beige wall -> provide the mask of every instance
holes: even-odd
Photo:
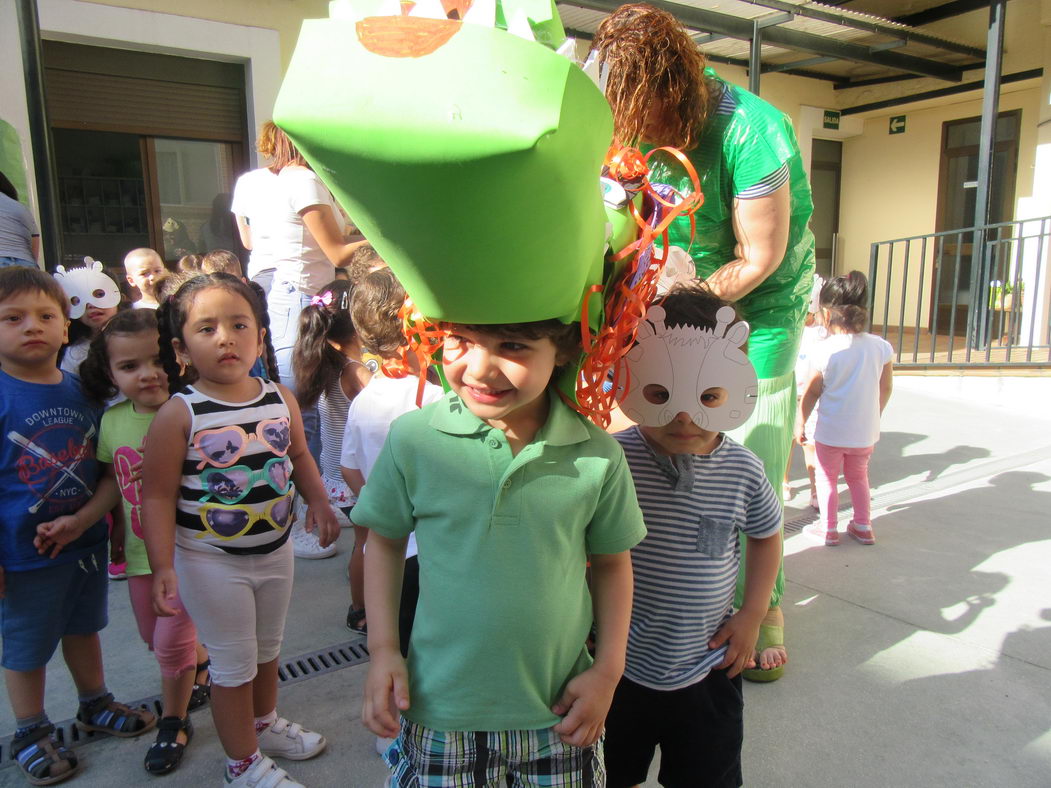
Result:
[[[207,20],[275,29],[280,37],[281,62],[282,74],[291,58],[303,19],[328,17],[328,0],[221,0],[180,0],[176,3],[171,0],[111,0],[102,3],[97,0],[85,0],[96,4],[152,11]]]
[[[980,97],[969,100],[920,110],[906,105],[865,118],[863,135],[844,141],[840,228],[840,272],[856,269],[868,272],[870,247],[873,242],[935,232],[942,132],[945,121],[981,116]],[[1016,181],[1015,200],[1027,197],[1032,193],[1036,136],[1040,99],[1040,88],[1032,87],[1003,93],[1000,103],[1001,111],[1022,109],[1021,133]],[[913,247],[906,301],[906,323],[915,321],[918,298],[922,324],[928,320],[927,304],[930,279],[930,248],[925,272],[926,286],[922,288],[919,278],[919,248]],[[894,135],[888,134],[888,120],[891,115],[906,115],[906,133]],[[874,322],[882,322],[883,298],[882,287],[877,286],[877,300]],[[900,277],[904,265],[899,250],[895,263],[896,277]],[[901,301],[895,300],[891,310],[891,323],[897,320]]]
[[[800,120],[800,105],[808,105],[831,108],[836,107],[832,83],[826,81],[780,74],[762,74],[760,81],[760,96],[780,109],[791,117],[798,132]],[[740,67],[720,64],[710,64],[720,76],[730,82],[744,88],[748,89],[748,78],[746,69]]]

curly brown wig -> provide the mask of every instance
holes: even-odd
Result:
[[[683,26],[669,13],[644,3],[621,6],[601,22],[592,45],[608,68],[606,95],[613,111],[615,140],[621,145],[636,145],[643,142],[689,150],[695,147],[711,106],[713,94],[703,73],[707,61]]]

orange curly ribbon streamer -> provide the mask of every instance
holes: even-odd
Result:
[[[419,371],[418,375],[419,379],[416,401],[417,407],[422,407],[422,401],[428,367],[434,362],[434,357],[443,346],[447,332],[424,317],[416,308],[411,298],[407,294],[398,316],[402,323],[402,331],[408,343],[400,348],[399,356],[383,361],[379,370],[386,376],[392,378],[404,378],[411,374],[412,370],[411,358],[415,358]]]
[[[606,167],[612,178],[624,181],[641,181],[643,191],[668,211],[654,228],[640,215],[633,202],[628,202],[629,212],[639,228],[638,239],[609,257],[614,262],[633,255],[618,279],[607,287],[603,325],[594,337],[589,326],[589,302],[592,294],[603,291],[597,284],[585,290],[581,313],[581,337],[585,355],[576,387],[576,403],[562,396],[573,408],[603,428],[609,425],[617,391],[630,388],[630,377],[622,360],[635,341],[639,325],[656,295],[657,287],[668,253],[668,228],[673,221],[684,214],[690,218],[691,242],[696,229],[694,213],[704,203],[699,178],[689,159],[679,150],[667,147],[655,148],[644,155],[634,148],[613,146],[607,154]],[[648,178],[650,158],[660,151],[670,154],[682,164],[692,183],[693,191],[687,194],[676,191],[677,200],[669,201],[657,194]],[[633,286],[627,285],[636,275],[644,252],[651,248],[658,236],[662,243],[663,254],[659,258],[654,254],[647,269]],[[604,389],[611,368],[613,373],[611,390]]]

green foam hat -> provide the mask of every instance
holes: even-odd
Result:
[[[388,13],[371,0],[330,3],[331,19],[305,22],[273,116],[401,281],[423,315],[433,320],[477,324],[578,319],[585,291],[609,278],[603,261],[609,227],[597,179],[612,136],[612,114],[600,89],[573,61],[537,41],[559,47],[565,37],[551,0],[471,4],[470,0],[436,0]],[[591,304],[593,316],[602,314],[600,297]]]

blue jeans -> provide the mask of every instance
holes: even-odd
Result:
[[[300,312],[310,303],[311,296],[301,293],[293,284],[274,278],[268,297],[268,306],[271,340],[274,347],[278,370],[283,384],[295,393],[295,381],[292,365],[292,357],[295,344],[298,337]],[[321,448],[320,443],[319,416],[316,406],[302,409],[303,423],[309,450],[315,461],[319,462]]]
[[[3,268],[13,266],[20,266],[38,268],[37,264],[33,261],[22,258],[7,256],[0,256],[0,268]]]

